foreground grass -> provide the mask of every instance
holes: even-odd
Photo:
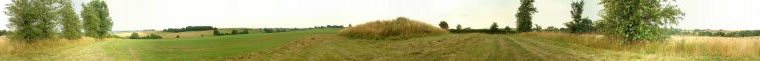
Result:
[[[100,47],[104,43],[98,43],[97,39],[89,38],[85,38],[78,40],[47,40],[43,42],[29,43],[24,43],[10,42],[4,38],[0,38],[0,61],[48,61],[52,60],[63,61],[96,61],[111,60],[111,58],[107,56],[104,52]],[[108,40],[107,38],[103,40]]]
[[[314,36],[299,40],[279,48],[251,54],[247,56],[229,59],[232,60],[252,60],[265,61],[269,60],[278,61],[308,61],[312,60],[319,61],[334,61],[345,60],[368,61],[372,60],[387,61],[445,61],[449,60],[458,61],[488,61],[511,60],[536,60],[559,61],[581,61],[590,60],[590,57],[584,55],[591,52],[588,51],[575,49],[570,46],[557,45],[550,41],[525,38],[513,35],[499,35],[477,34],[454,34],[452,35],[447,35],[417,38],[406,40],[376,40],[354,39],[347,38],[334,35],[326,35]]]
[[[314,30],[300,31],[277,33],[260,33],[241,35],[235,35],[211,37],[176,39],[123,39],[107,42],[104,46],[109,55],[114,56],[116,60],[127,60],[131,61],[135,59],[140,60],[160,60],[158,61],[169,60],[189,61],[198,60],[204,60],[221,58],[230,56],[234,56],[246,53],[254,52],[266,48],[280,46],[284,44],[303,37],[318,34],[334,34],[337,29],[321,29],[319,30]]]
[[[756,38],[738,38],[718,39],[708,38],[708,40],[691,38],[679,39],[683,37],[674,37],[673,40],[658,42],[653,42],[634,44],[620,44],[612,39],[606,38],[600,35],[582,35],[562,33],[546,32],[533,32],[510,35],[470,34],[455,34],[417,38],[413,38],[408,40],[378,40],[354,39],[332,35],[322,35],[306,37],[275,49],[271,49],[235,58],[228,58],[228,60],[245,60],[268,61],[339,61],[343,60],[354,61],[456,61],[492,61],[507,60],[524,61],[528,60],[547,61],[587,61],[591,60],[612,61],[669,61],[673,60],[682,61],[707,60],[758,60],[758,46]],[[683,40],[693,40],[685,44]],[[726,42],[723,40],[731,40],[734,42]],[[698,42],[700,41],[714,41],[712,42]],[[725,43],[737,43],[734,45]],[[742,52],[747,54],[736,54]]]

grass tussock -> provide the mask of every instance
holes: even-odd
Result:
[[[339,31],[339,35],[342,36],[350,37],[355,38],[376,39],[407,39],[417,37],[447,34],[448,32],[449,31],[427,24],[422,22],[406,19],[408,18],[399,17],[401,18],[395,19],[397,20],[383,21],[376,21],[358,25],[353,27],[346,28],[342,30]]]

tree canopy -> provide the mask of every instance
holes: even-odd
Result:
[[[684,14],[674,5],[666,5],[662,3],[669,2],[668,0],[602,0],[601,4],[604,6],[603,12],[601,14],[603,19],[597,23],[597,27],[599,27],[599,30],[605,33],[610,36],[616,37],[628,41],[640,41],[644,40],[647,41],[662,40],[668,38],[667,30],[663,28],[666,26],[678,24],[677,20],[680,20]]]
[[[536,9],[533,4],[534,0],[520,0],[521,4],[518,9],[518,13],[516,14],[517,20],[517,31],[520,32],[530,32],[532,27],[531,25],[533,24],[532,21],[532,15],[537,12]]]

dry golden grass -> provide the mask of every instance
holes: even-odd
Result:
[[[660,51],[667,51],[671,53],[682,53],[690,55],[703,55],[712,56],[725,57],[731,59],[752,58],[757,59],[758,55],[760,55],[760,38],[756,37],[714,37],[692,36],[675,36],[671,39],[663,43],[659,43],[663,46],[658,46]]]
[[[411,20],[401,17],[395,20],[383,21],[376,21],[358,25],[354,27],[345,28],[345,29],[339,31],[339,35],[344,36],[357,38],[374,39],[405,39],[424,36],[437,35],[447,34],[448,32],[449,31],[427,24],[422,22]]]
[[[87,37],[77,40],[67,40],[63,39],[57,40],[46,40],[43,42],[26,43],[18,42],[14,42],[10,41],[4,37],[0,37],[0,61],[8,60],[12,61],[23,60],[21,61],[29,60],[38,61],[61,60],[69,60],[73,61],[84,60],[104,60],[109,57],[105,57],[105,53],[101,51],[103,49],[89,49],[92,48],[100,48],[95,46],[92,46],[88,48],[74,49],[75,48],[79,48],[83,46],[87,46],[97,42],[100,42],[95,39]],[[102,40],[108,40],[107,38]]]
[[[693,36],[673,36],[670,40],[655,42],[645,42],[630,44],[622,44],[613,39],[606,38],[602,35],[586,34],[580,34],[582,35],[566,33],[546,32],[533,32],[529,33],[523,33],[518,35],[524,36],[528,36],[559,41],[563,41],[588,47],[599,52],[598,56],[602,57],[602,59],[619,60],[757,60],[760,54],[760,37],[715,37]]]

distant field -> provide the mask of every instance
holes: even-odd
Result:
[[[201,59],[201,60],[222,58],[232,56],[241,55],[247,53],[254,52],[262,49],[280,46],[297,39],[307,36],[323,34],[334,34],[337,29],[322,29],[318,30],[299,31],[279,33],[258,33],[242,35],[233,35],[208,37],[192,38],[168,39],[121,39],[105,42],[104,48],[108,53],[110,55],[114,56],[116,60],[130,60],[134,59],[149,60],[157,60],[161,61],[166,60],[170,60],[189,61]]]
[[[137,34],[141,37],[144,37],[150,34],[156,34],[162,36],[163,39],[173,39],[177,36],[181,36],[178,38],[189,38],[206,37],[213,36],[213,30],[209,30],[205,31],[194,31],[180,32],[176,33],[172,32],[152,31],[134,32],[123,32],[115,33],[115,35],[122,37],[127,37],[131,35],[133,33],[139,33]],[[219,29],[220,32],[225,33],[229,33],[233,30],[231,29]],[[251,30],[249,31],[252,33],[259,33],[259,31]],[[239,30],[240,32],[240,29],[236,29]]]

